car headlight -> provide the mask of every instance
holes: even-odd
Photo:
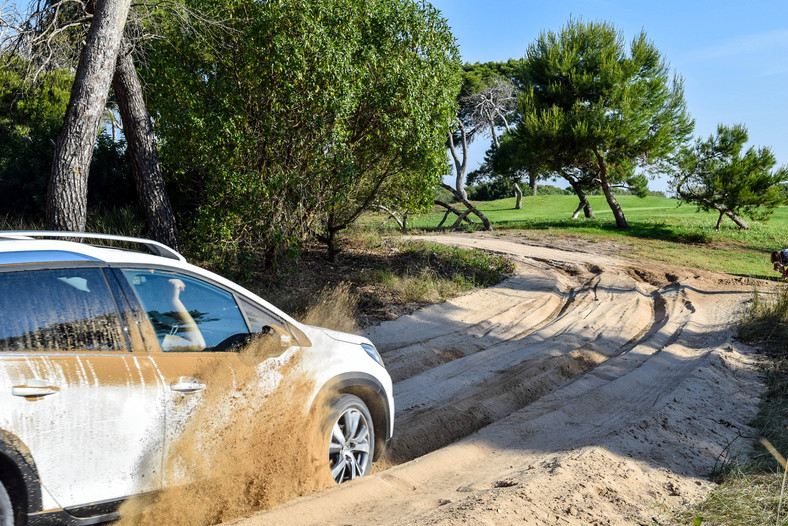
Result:
[[[382,359],[376,348],[372,344],[362,343],[361,345],[365,352],[380,365],[385,367]]]

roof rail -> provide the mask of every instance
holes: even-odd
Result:
[[[186,258],[173,249],[159,242],[153,240],[135,237],[106,234],[79,232],[53,231],[35,231],[31,230],[25,231],[21,230],[17,231],[0,231],[0,239],[21,239],[44,238],[94,239],[101,240],[117,241],[137,244],[143,246],[154,255],[177,260],[182,262],[186,262]]]

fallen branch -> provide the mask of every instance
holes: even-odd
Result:
[[[398,215],[396,211],[389,208],[384,205],[380,204],[376,204],[375,207],[387,213],[388,216],[378,228],[382,228],[390,219],[394,219],[397,223],[401,231],[406,231],[407,212],[403,214],[402,220]]]
[[[472,213],[478,217],[482,222],[484,229],[491,232],[493,229],[488,218],[482,213],[466,199],[462,196],[452,187],[445,183],[441,183],[441,186],[452,193],[455,197],[459,201],[466,207],[467,211],[458,215],[461,215],[451,228],[452,231],[461,225],[462,220],[468,219],[466,215]]]
[[[453,207],[449,204],[437,199],[433,201],[437,205],[445,207],[447,209],[445,213],[443,218],[437,227],[437,228],[441,228],[445,222],[449,214],[453,213],[458,216],[464,216],[463,218],[471,224],[475,224],[472,218],[467,217],[468,211],[462,211]],[[453,225],[452,229],[456,228]]]

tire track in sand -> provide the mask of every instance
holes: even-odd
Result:
[[[394,391],[397,407],[396,440],[391,451],[394,462],[412,460],[350,484],[312,495],[250,519],[243,524],[322,524],[331,523],[452,524],[465,521],[499,524],[530,517],[534,522],[584,524],[595,521],[639,524],[653,515],[653,500],[697,489],[698,477],[705,474],[748,417],[731,411],[755,397],[750,377],[733,371],[747,362],[731,345],[733,315],[749,297],[751,286],[741,280],[697,271],[641,265],[591,254],[524,245],[484,236],[436,236],[432,240],[513,254],[520,264],[521,273],[500,285],[368,330],[397,378]],[[594,504],[573,517],[568,511],[581,501]],[[507,505],[521,510],[518,515],[503,519]],[[658,448],[673,443],[673,451]]]

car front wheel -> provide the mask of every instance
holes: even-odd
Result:
[[[374,453],[374,432],[371,415],[367,407],[361,399],[353,395],[343,394],[331,403],[329,426],[330,431],[328,452],[330,469],[333,478],[337,484],[368,474],[370,470]]]

